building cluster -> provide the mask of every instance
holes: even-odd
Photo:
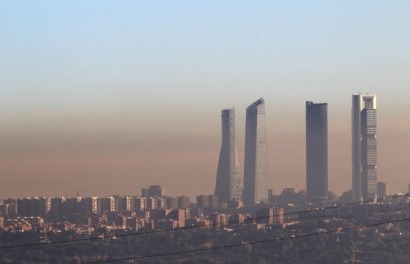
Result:
[[[16,199],[5,199],[0,204],[0,228],[10,232],[21,232],[33,230],[37,231],[45,229],[49,231],[54,230],[60,231],[75,230],[82,232],[88,232],[97,228],[122,229],[136,231],[143,229],[148,230],[181,228],[187,226],[218,226],[230,223],[263,223],[267,221],[243,214],[229,214],[219,213],[218,209],[229,208],[240,208],[244,205],[239,201],[233,201],[229,204],[221,203],[215,195],[198,195],[195,204],[191,203],[189,197],[185,196],[173,197],[165,196],[165,190],[158,185],[153,185],[148,188],[142,188],[142,196],[122,196],[116,195],[105,197],[28,197]],[[283,222],[283,209],[276,209],[270,207],[266,209],[261,209],[254,215],[259,216],[265,213],[269,221],[266,223]]]
[[[266,148],[266,132],[265,101],[261,98],[249,106],[246,111],[244,174],[241,174],[235,142],[235,109],[222,109],[222,141],[217,172],[215,194],[221,201],[226,202],[233,200],[242,200],[246,206],[269,201],[268,186],[268,178]],[[368,94],[352,95],[352,190],[345,194],[347,201],[363,201],[387,195],[387,184],[377,181],[377,124],[376,95]],[[322,203],[327,200],[329,195],[328,186],[328,136],[327,103],[314,103],[307,100],[306,105],[306,198],[312,202]]]
[[[222,142],[218,164],[216,183],[215,194],[222,202],[228,202],[231,200],[241,200],[247,205],[252,205],[256,203],[268,201],[268,181],[267,160],[265,106],[264,98],[260,98],[249,106],[246,110],[245,152],[244,167],[244,173],[242,178],[235,142],[235,109],[226,109],[222,110]]]
[[[170,229],[188,226],[201,226],[226,225],[230,223],[240,223],[262,224],[283,223],[283,211],[279,206],[298,204],[324,205],[326,201],[333,204],[337,199],[336,195],[328,191],[328,136],[327,103],[306,102],[306,190],[297,193],[291,188],[285,188],[281,194],[276,196],[268,187],[268,173],[267,164],[265,102],[261,97],[246,109],[246,118],[244,172],[241,174],[235,141],[235,109],[222,109],[222,140],[216,178],[215,194],[196,196],[196,203],[191,203],[190,198],[186,196],[173,197],[167,196],[165,190],[158,185],[153,185],[148,188],[143,188],[140,196],[122,196],[116,195],[105,197],[29,197],[17,199],[6,199],[0,202],[0,228],[11,231],[23,231],[44,228],[62,230],[74,229],[87,230],[99,227],[136,230],[145,229]],[[377,181],[377,146],[376,95],[359,94],[352,97],[352,190],[343,194],[340,200],[347,201],[365,201],[387,196],[388,192],[388,184]],[[258,204],[263,205],[251,214],[246,214],[244,210],[235,210],[242,208],[251,208]]]

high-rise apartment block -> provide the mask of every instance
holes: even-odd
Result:
[[[328,137],[327,114],[327,103],[322,103],[316,104],[308,100],[306,103],[306,194],[308,199],[319,201],[327,198],[328,194]]]
[[[25,197],[21,199],[17,199],[17,214],[21,216],[29,215],[32,216],[39,216],[43,217],[48,214],[51,208],[51,198],[47,197]]]
[[[190,206],[190,198],[187,196],[179,196],[178,198],[177,196],[178,208],[189,208]]]
[[[235,142],[235,109],[224,109],[221,116],[222,126],[222,142],[218,164],[216,182],[215,194],[221,202],[226,202],[233,199],[242,199],[243,180],[240,174],[239,164]]]
[[[245,152],[244,175],[244,191],[243,195],[244,203],[248,205],[252,205],[259,202],[268,201],[268,188],[267,181],[268,183],[267,155],[266,132],[265,109],[265,101],[261,98],[249,106],[246,111]]]
[[[165,196],[166,194],[166,193],[165,189],[161,188],[161,186],[159,185],[152,185],[148,187],[150,188],[142,188],[142,190],[141,192],[143,197],[161,196]]]
[[[217,196],[215,195],[200,195],[196,197],[197,202],[196,205],[197,208],[215,208],[219,207],[219,200]]]
[[[388,196],[388,184],[384,182],[378,182],[377,185],[377,198],[383,198],[387,196]]]
[[[366,94],[352,95],[352,197],[354,201],[373,199],[377,193],[377,146],[376,99],[376,95]]]

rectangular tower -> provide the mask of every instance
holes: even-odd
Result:
[[[327,114],[327,103],[315,104],[307,100],[306,105],[306,193],[309,200],[321,201],[327,198],[328,194],[328,137]]]
[[[222,141],[219,158],[217,172],[215,194],[221,202],[227,202],[233,199],[242,199],[243,180],[240,174],[239,164],[235,141],[235,109],[223,109],[221,118],[222,126]]]
[[[377,193],[377,126],[376,95],[368,94],[361,94],[352,96],[352,197],[354,201],[373,199]]]
[[[268,202],[268,187],[267,156],[266,131],[265,108],[265,101],[261,98],[249,106],[246,111],[245,152],[244,175],[244,203],[248,205],[252,205],[259,202]]]

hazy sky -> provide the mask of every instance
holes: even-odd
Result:
[[[0,1],[0,198],[29,196],[139,194],[141,188],[153,184],[162,184],[170,195],[213,194],[220,143],[220,110],[229,107],[236,107],[236,139],[242,167],[246,107],[262,96],[266,102],[270,185],[277,194],[285,187],[305,188],[305,101],[328,102],[329,142],[329,189],[339,194],[351,188],[351,95],[359,91],[377,94],[378,114],[378,180],[387,182],[391,192],[406,191],[410,178],[410,1],[126,1],[54,1]]]

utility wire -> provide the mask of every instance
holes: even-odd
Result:
[[[390,223],[396,223],[408,221],[410,220],[410,218],[404,218],[395,220],[380,222],[372,224],[353,226],[355,227],[340,228],[317,233],[311,233],[300,235],[284,237],[277,238],[244,243],[219,246],[208,248],[204,248],[192,250],[178,251],[173,252],[156,254],[131,257],[124,258],[112,259],[100,261],[86,262],[87,263],[109,263],[123,261],[139,260],[144,259],[161,257],[165,257],[202,252],[222,249],[238,247],[249,245],[253,245],[278,241],[290,240],[321,235],[329,234],[337,232],[349,231],[361,228],[373,227],[382,225]]]
[[[368,201],[363,201],[357,202],[337,204],[331,206],[320,208],[301,210],[293,212],[284,213],[283,216],[287,216],[296,215],[314,212],[319,212],[324,210],[335,209],[354,206],[355,205],[364,205],[369,203],[373,201],[374,200],[366,200]],[[204,227],[204,225],[200,225],[196,226],[187,226],[179,228],[168,229],[154,230],[135,233],[136,234],[140,235],[141,234],[147,234],[165,232],[177,230],[187,229],[200,227]],[[23,233],[10,234],[6,234],[2,233],[1,238],[14,237],[17,235],[22,235]],[[256,220],[260,220],[269,218],[269,216],[265,216],[263,217],[255,217],[251,219],[250,219],[246,221]],[[38,236],[38,233],[24,233],[24,236],[28,237],[29,236]],[[228,225],[236,223],[238,221],[228,221]],[[78,240],[75,240],[65,241],[68,242],[83,241],[80,239],[76,239]],[[209,225],[206,226],[212,226],[217,225],[213,223]],[[0,249],[2,249],[1,245]],[[91,238],[86,238],[89,239]]]
[[[102,237],[91,237],[75,239],[58,241],[54,241],[47,243],[38,243],[40,242],[15,245],[10,245],[0,246],[0,250],[5,249],[20,248],[25,247],[46,246],[62,244],[79,242],[100,240],[114,238],[142,235],[176,231],[185,230],[199,228],[203,228],[215,226],[220,225],[216,223],[211,223],[207,225],[199,225],[180,227],[182,228],[164,229],[153,230],[133,233],[110,235]],[[338,205],[335,205],[318,209],[311,209],[298,211],[294,212],[284,213],[283,216],[297,215],[333,209],[344,208],[367,203],[371,201],[366,201],[364,202],[356,202]],[[269,218],[269,216],[265,216],[261,217],[255,217],[248,220],[253,221],[261,220]],[[228,221],[227,225],[232,224],[236,224],[238,221]],[[248,222],[245,218],[244,223]]]

